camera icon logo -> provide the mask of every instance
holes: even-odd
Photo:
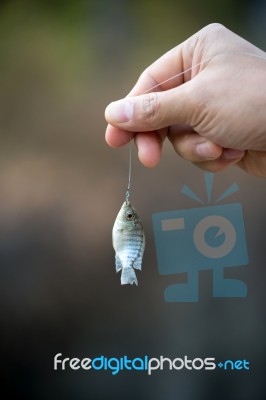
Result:
[[[225,279],[223,275],[224,268],[247,265],[248,261],[243,215],[241,204],[237,203],[230,204],[206,206],[189,209],[162,212],[153,214],[153,226],[159,274],[164,275],[178,274],[186,272],[188,277],[186,284],[181,283],[171,285],[165,289],[164,297],[166,302],[193,302],[198,301],[198,271],[213,270],[213,297],[247,297],[247,289],[246,284],[238,279]],[[206,173],[205,180],[209,202],[210,200],[214,174]],[[216,202],[228,196],[238,190],[237,184],[233,184]],[[205,204],[185,185],[181,192]]]

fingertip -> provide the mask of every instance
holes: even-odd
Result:
[[[231,161],[235,160],[237,161],[241,160],[244,156],[245,155],[245,151],[243,150],[234,149],[228,148],[224,148],[223,151],[222,158],[225,160]]]
[[[180,132],[172,131],[168,136],[175,150],[180,156],[189,161],[194,162],[203,162],[209,160],[213,160],[218,159],[221,155],[223,151],[222,147],[216,144],[209,140],[203,138],[193,131],[185,130],[184,132]]]
[[[112,128],[109,124],[106,129],[105,135],[105,139],[107,143],[110,147],[115,147],[113,146],[112,135]]]
[[[222,147],[216,144],[209,140],[206,140],[206,141],[199,143],[196,146],[196,152],[199,157],[203,160],[212,160],[217,159],[221,156],[223,151]]]
[[[162,140],[156,132],[150,132],[149,134],[145,133],[138,133],[135,138],[135,142],[138,150],[138,156],[141,163],[146,167],[150,168],[154,167],[159,163],[161,156]]]
[[[105,138],[106,141],[109,146],[113,148],[118,148],[130,142],[134,135],[132,132],[125,131],[121,129],[115,127],[109,124],[106,129]]]
[[[116,101],[112,102],[106,107],[105,112],[105,118],[107,122],[112,124],[115,125],[123,123],[125,123],[131,120],[133,113],[133,104],[125,99],[123,99]]]

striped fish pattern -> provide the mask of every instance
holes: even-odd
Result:
[[[121,284],[138,284],[137,278],[134,269],[142,270],[142,261],[145,245],[145,237],[142,224],[135,210],[131,205],[129,201],[125,201],[122,206],[118,214],[113,227],[112,236],[112,240],[115,253],[115,263],[117,272],[122,270],[121,277]]]

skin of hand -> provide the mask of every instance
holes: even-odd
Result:
[[[219,24],[210,24],[184,42],[168,52],[156,61],[144,71],[130,93],[123,99],[109,104],[104,114],[108,124],[106,131],[106,141],[112,147],[116,148],[125,145],[134,137],[140,161],[147,167],[154,167],[160,160],[163,142],[167,136],[177,153],[184,158],[211,172],[220,171],[235,163],[252,175],[266,177],[266,53]],[[161,84],[173,76],[177,77]],[[160,85],[153,90],[154,85]]]

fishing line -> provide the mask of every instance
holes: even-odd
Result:
[[[129,147],[129,165],[128,180],[128,184],[126,194],[126,204],[130,203],[129,202],[130,191],[131,185],[131,177],[132,161],[132,140],[130,140]]]
[[[202,61],[199,63],[179,73],[157,84],[152,87],[144,92],[143,94],[145,94],[170,81],[192,70],[197,67],[198,67],[214,58],[212,57],[211,57],[207,59]]]

